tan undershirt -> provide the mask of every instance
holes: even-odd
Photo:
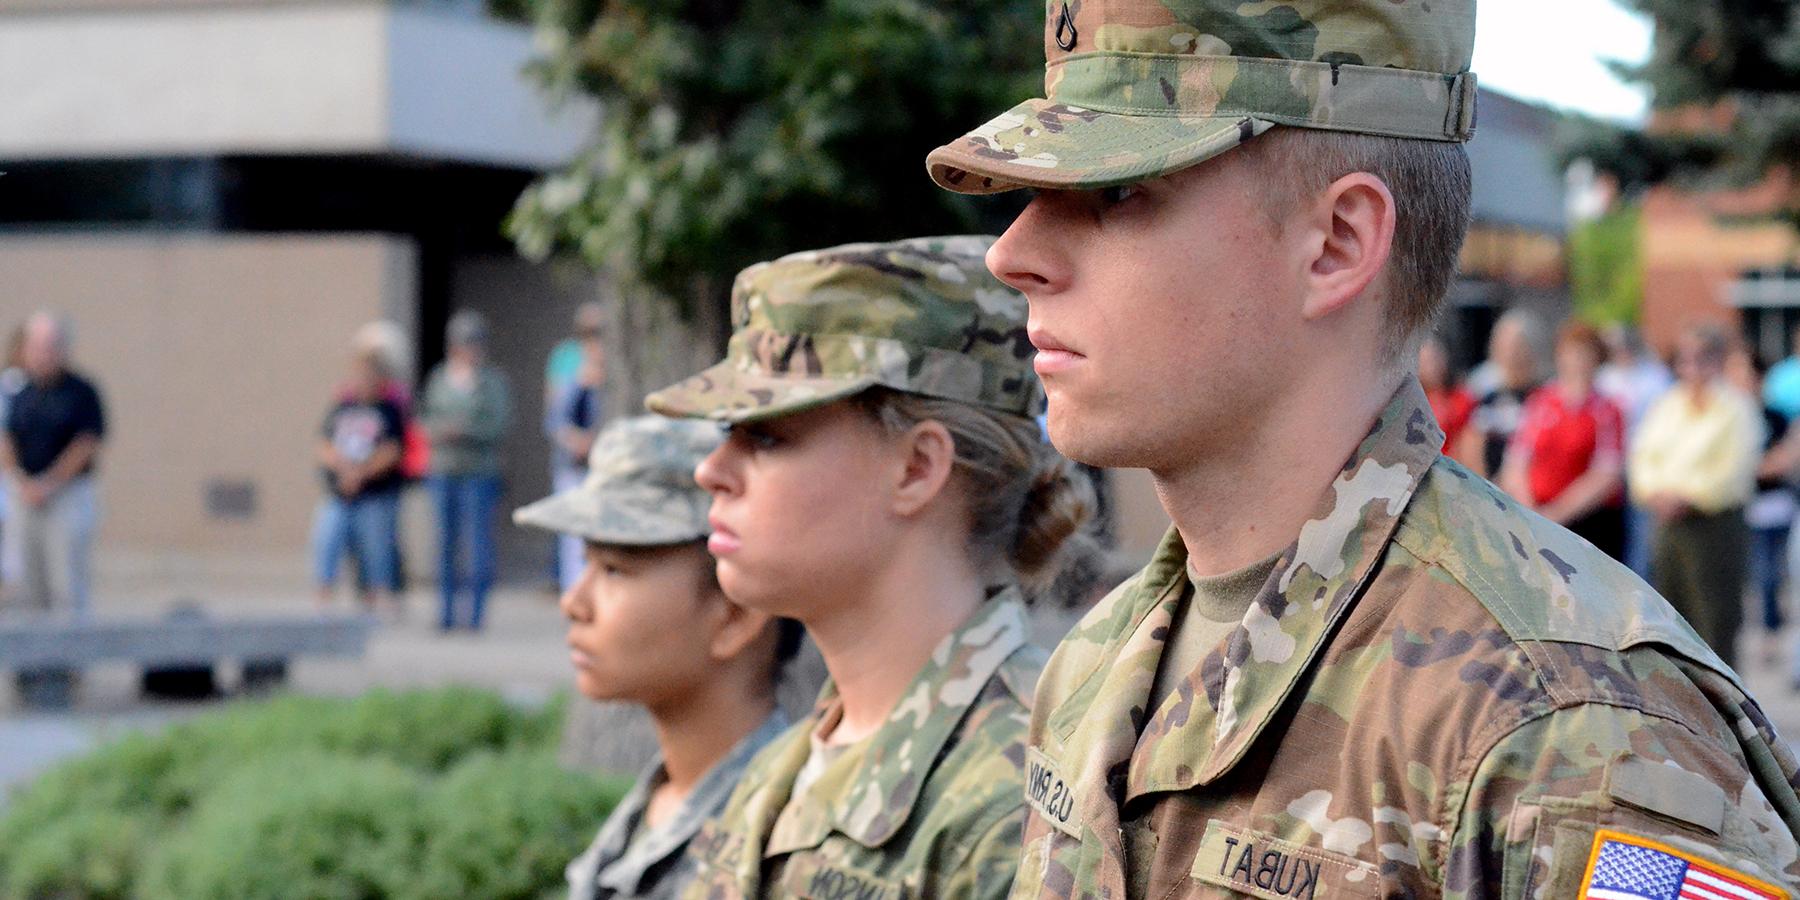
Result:
[[[1249,607],[1274,570],[1279,554],[1239,570],[1214,577],[1198,577],[1189,568],[1187,575],[1189,584],[1177,606],[1174,622],[1151,690],[1149,710],[1158,710],[1169,694],[1223,641],[1240,625]],[[1131,883],[1146,884],[1158,839],[1148,818],[1125,823],[1123,830],[1127,860],[1133,870]]]
[[[786,804],[781,811],[771,832],[771,843],[790,843],[782,834],[797,829],[804,831],[808,822],[828,814],[838,800],[837,789],[849,782],[850,776],[859,765],[870,743],[868,738],[845,744],[831,743],[830,736],[841,721],[842,708],[840,704],[825,715],[809,736],[811,748],[808,758],[797,775]],[[829,790],[814,789],[829,775]]]
[[[1189,586],[1178,606],[1174,622],[1150,694],[1150,710],[1157,710],[1166,698],[1242,621],[1250,605],[1271,574],[1280,557],[1276,555],[1241,569],[1217,576],[1199,577],[1189,568],[1187,573]]]

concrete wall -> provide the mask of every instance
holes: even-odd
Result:
[[[454,11],[403,8],[372,0],[316,0],[304,3],[199,5],[90,4],[71,8],[48,4],[10,10],[0,3],[0,84],[27,88],[0,91],[0,159],[105,158],[263,153],[396,153],[525,168],[550,168],[567,160],[594,126],[597,110],[577,101],[554,109],[521,70],[534,54],[529,30]]]
[[[107,403],[110,433],[101,468],[105,511],[98,562],[103,580],[137,578],[175,592],[201,587],[218,572],[274,563],[302,574],[308,526],[320,489],[312,454],[325,405],[345,369],[347,339],[360,324],[382,315],[411,322],[416,264],[410,242],[383,235],[168,236],[164,235],[89,235],[0,237],[0,329],[9,328],[37,307],[66,311],[76,323],[75,365],[96,379]],[[221,483],[248,486],[255,499],[248,516],[224,516],[209,510],[208,489]]]
[[[1476,222],[1509,226],[1558,236],[1565,231],[1566,187],[1554,156],[1554,135],[1560,116],[1550,109],[1484,89],[1479,95],[1479,121],[1475,137],[1466,147],[1474,174],[1472,212]]]

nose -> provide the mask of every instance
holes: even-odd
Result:
[[[588,562],[583,568],[575,583],[562,593],[559,599],[559,610],[570,622],[585,623],[592,621],[593,609],[589,594],[596,571],[596,563]]]
[[[701,488],[716,496],[737,493],[740,482],[736,473],[736,451],[733,444],[740,438],[735,434],[728,434],[726,440],[712,451],[697,464],[694,473],[695,480]]]
[[[1007,285],[1031,297],[1038,297],[1065,289],[1069,279],[1069,263],[1059,249],[1062,244],[1057,240],[1058,222],[1054,192],[1045,191],[1038,194],[987,252],[986,263],[992,274]]]

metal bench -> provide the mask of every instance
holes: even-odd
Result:
[[[289,660],[298,656],[359,658],[364,652],[376,619],[366,615],[257,616],[216,618],[188,608],[160,618],[77,621],[51,618],[0,620],[0,670],[15,671],[25,704],[41,708],[63,708],[71,703],[76,674],[83,666],[111,662],[131,662],[146,669],[207,668],[220,661],[235,660],[241,664],[241,688],[248,690],[266,689],[285,681]]]

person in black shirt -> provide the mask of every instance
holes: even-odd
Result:
[[[11,506],[12,547],[20,565],[20,596],[26,607],[44,611],[64,609],[85,618],[89,609],[90,549],[99,511],[93,476],[106,428],[102,399],[93,384],[66,367],[71,331],[62,317],[40,311],[26,322],[20,358],[28,380],[10,402],[5,427]]]
[[[1544,370],[1541,349],[1543,338],[1539,320],[1527,310],[1513,309],[1497,322],[1491,336],[1488,361],[1471,374],[1468,388],[1477,401],[1469,421],[1451,455],[1483,478],[1498,479],[1506,450],[1521,421],[1526,399],[1540,386]]]
[[[404,422],[402,411],[384,391],[389,375],[377,354],[361,353],[353,356],[349,393],[330,409],[323,424],[318,452],[326,493],[316,513],[312,543],[320,605],[329,604],[335,590],[339,565],[346,553],[354,555],[360,574],[362,602],[373,610],[395,582],[399,492],[404,480],[400,468]]]

